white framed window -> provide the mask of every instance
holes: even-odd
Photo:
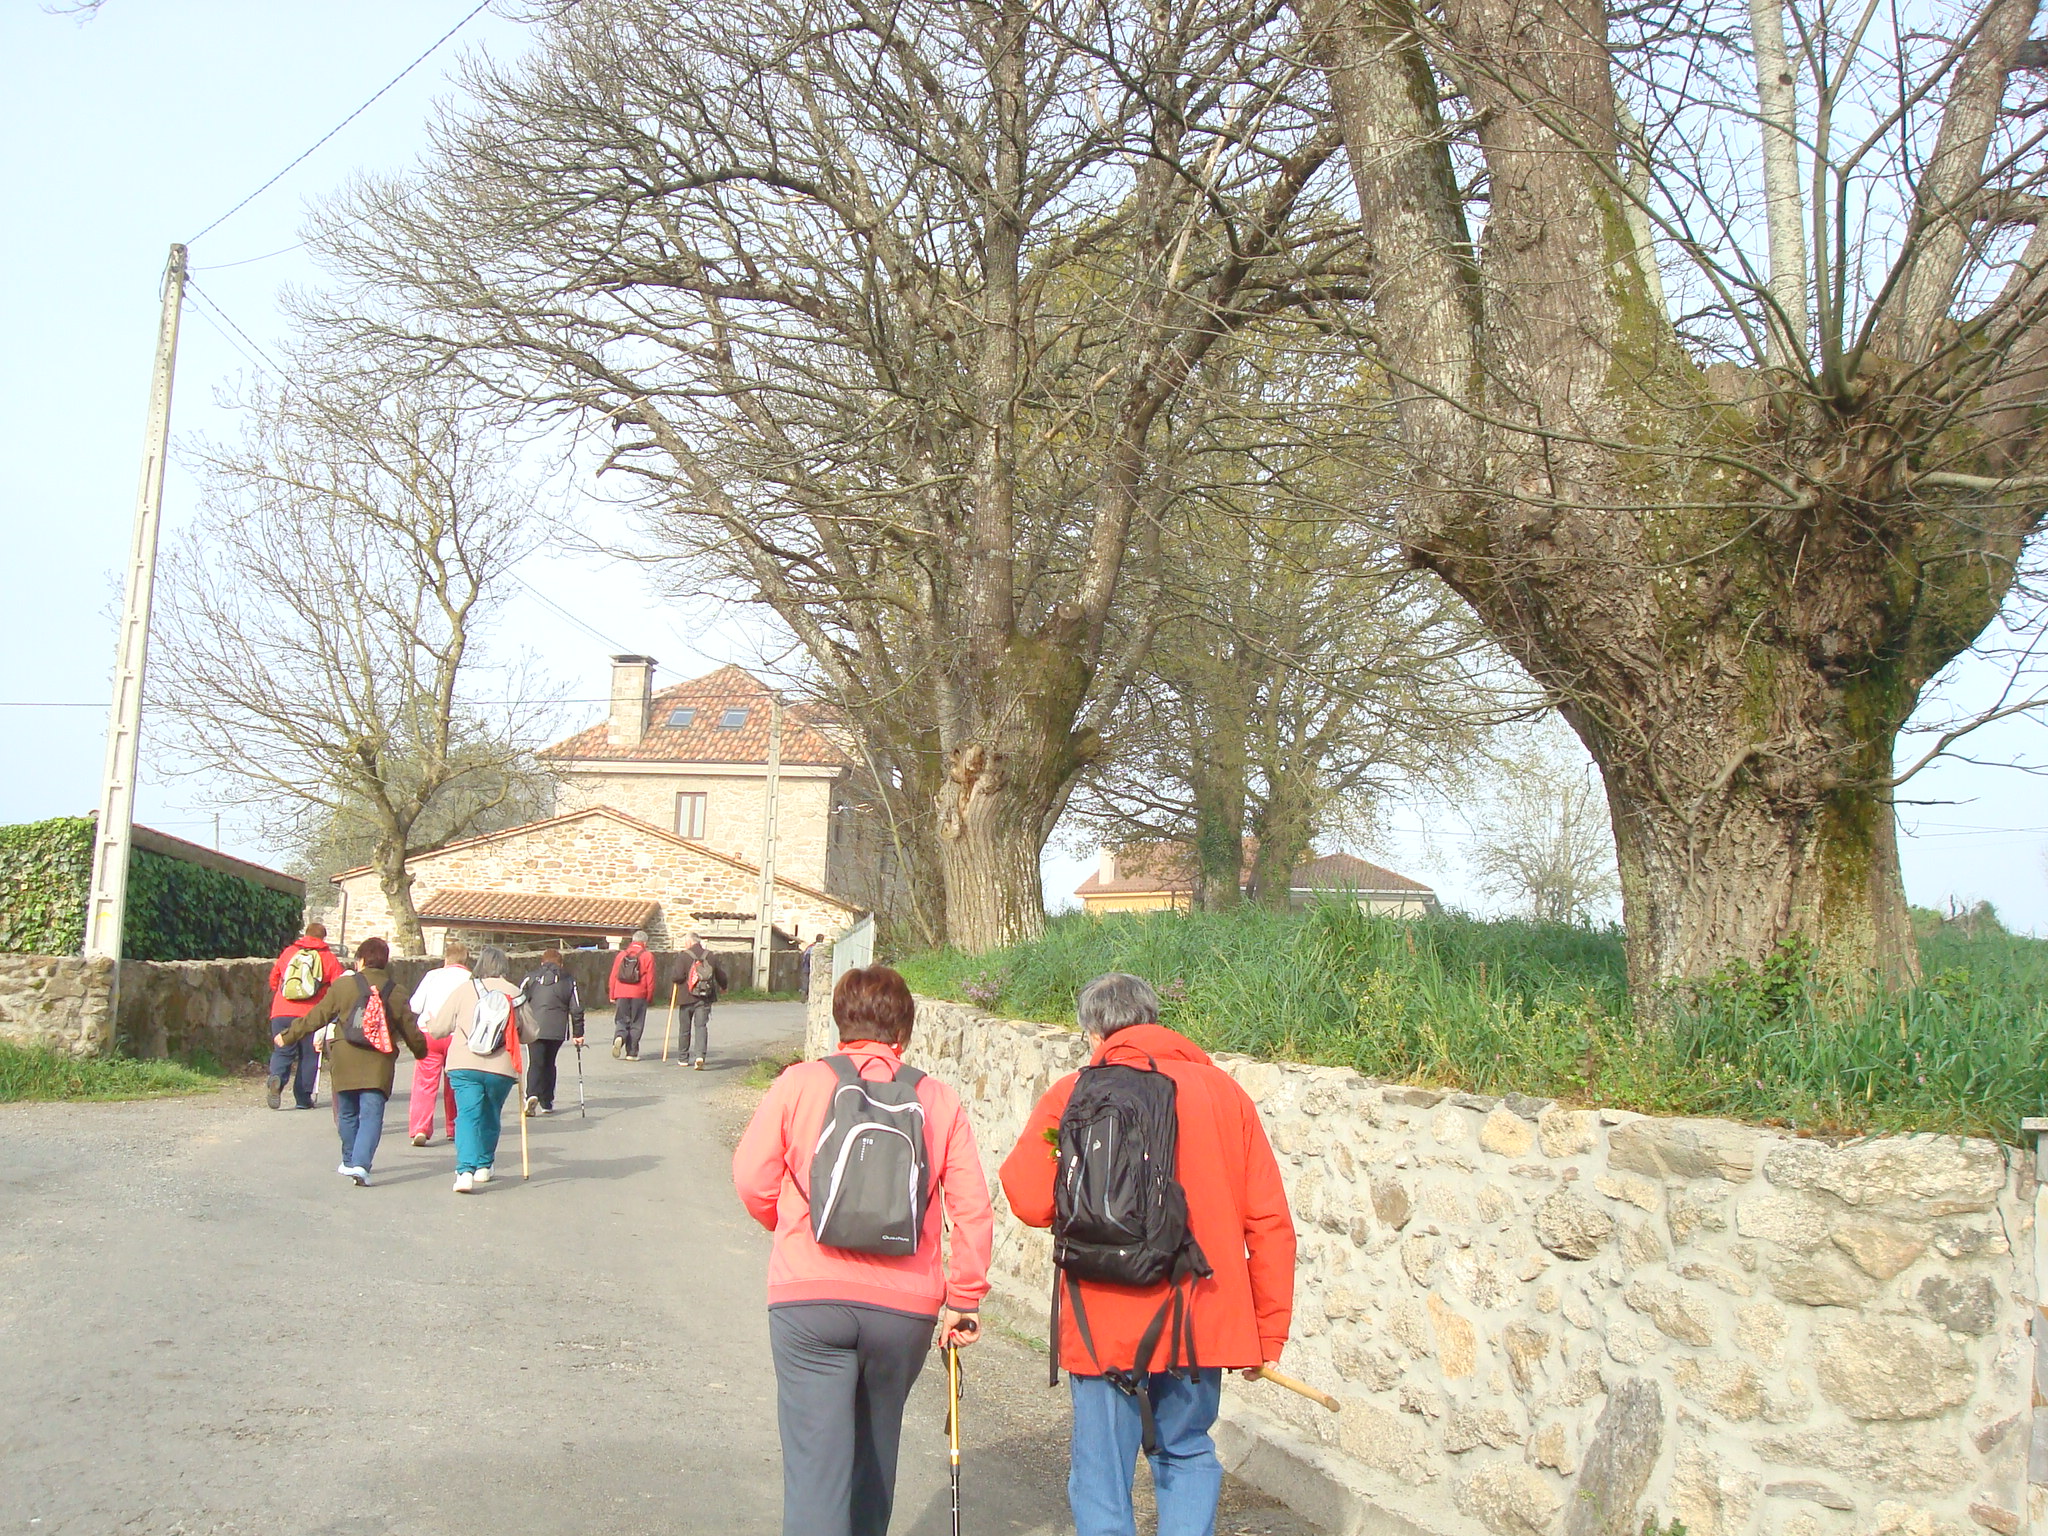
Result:
[[[730,707],[723,710],[717,728],[724,730],[739,730],[747,723],[748,711],[743,707]]]
[[[705,837],[707,794],[702,792],[678,792],[675,798],[675,830],[678,835],[691,840],[701,840]]]

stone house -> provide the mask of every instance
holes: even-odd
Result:
[[[458,841],[411,858],[415,903],[428,951],[439,954],[450,935],[528,946],[552,942],[563,946],[611,943],[643,927],[657,949],[672,948],[682,934],[695,928],[720,949],[750,949],[759,891],[760,867],[604,805],[592,805],[536,822]],[[775,911],[779,940],[842,931],[860,915],[861,908],[801,881],[777,875]],[[390,914],[374,870],[363,866],[332,877],[341,894],[337,931],[344,941],[391,932]]]
[[[1074,891],[1090,914],[1189,909],[1194,883],[1188,850],[1177,845],[1157,844],[1122,850],[1102,849],[1098,867]],[[1366,913],[1402,917],[1423,916],[1438,910],[1438,898],[1429,886],[1345,852],[1310,858],[1290,875],[1290,906],[1299,909],[1326,900],[1353,900]],[[1250,863],[1249,849],[1239,886],[1248,882]]]
[[[555,808],[560,813],[603,804],[732,858],[759,866],[764,836],[771,708],[770,689],[743,669],[732,665],[655,693],[652,657],[613,656],[609,717],[555,744],[540,755],[558,777]],[[878,905],[887,836],[859,783],[857,762],[841,732],[813,706],[794,702],[783,709],[777,816],[777,873],[865,909]]]

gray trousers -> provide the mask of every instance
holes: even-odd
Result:
[[[783,1536],[886,1536],[892,1508],[901,1425],[905,1403],[933,1342],[934,1320],[863,1306],[832,1303],[797,1303],[771,1308],[771,1346],[776,1373],[784,1487]]]
[[[712,1009],[712,1000],[692,1000],[681,1007],[678,1026],[683,1060],[704,1059],[708,1053],[708,1027]]]

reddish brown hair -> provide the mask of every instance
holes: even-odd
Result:
[[[542,961],[560,963],[563,957],[559,949],[550,947],[542,950],[541,955]]]
[[[304,936],[320,938],[326,938],[327,930],[323,923],[315,921],[306,924],[304,930]]]
[[[879,1041],[901,1046],[911,1038],[916,1006],[905,980],[891,968],[878,965],[850,970],[833,988],[833,1012],[841,1043],[856,1041]]]
[[[371,937],[364,940],[357,946],[355,954],[357,960],[363,967],[382,969],[388,966],[390,954],[387,941],[380,937]]]

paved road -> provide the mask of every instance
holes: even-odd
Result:
[[[257,1082],[186,1100],[108,1106],[0,1105],[0,1532],[68,1536],[524,1536],[779,1532],[780,1478],[762,1291],[767,1242],[729,1193],[728,1149],[759,1090],[744,1079],[757,1056],[794,1045],[800,1021],[793,1005],[721,1007],[707,1073],[586,1053],[590,1117],[575,1116],[573,1071],[555,1117],[531,1122],[532,1181],[519,1184],[515,1126],[500,1153],[504,1178],[473,1197],[454,1196],[448,1143],[413,1149],[403,1138],[405,1067],[371,1190],[340,1180],[329,1112],[267,1112]],[[995,1338],[969,1354],[969,1532],[1017,1536],[1064,1531],[1063,1395],[1044,1390],[1042,1356]],[[941,1373],[928,1370],[909,1409],[895,1531],[940,1536],[947,1528]],[[1310,1528],[1236,1487],[1223,1530],[1297,1536]]]

